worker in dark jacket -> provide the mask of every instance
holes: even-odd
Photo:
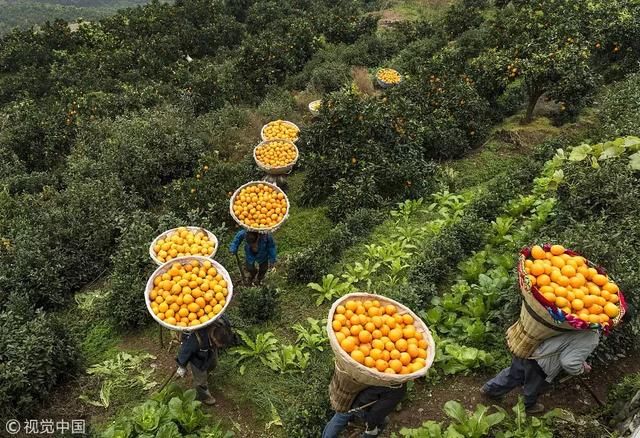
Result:
[[[322,434],[322,438],[337,438],[346,427],[350,421],[356,418],[360,418],[364,420],[366,428],[360,438],[371,438],[379,436],[387,424],[387,417],[403,399],[406,393],[406,383],[394,388],[373,386],[361,391],[356,397],[351,406],[351,410],[347,412],[337,412],[327,424]]]
[[[249,282],[260,284],[266,275],[269,268],[275,266],[277,251],[275,241],[270,233],[266,234],[260,234],[256,232],[247,231],[243,229],[237,233],[230,245],[230,250],[232,254],[236,255],[242,241],[245,241],[244,251],[245,253],[245,262],[246,268],[249,273]]]
[[[192,332],[183,332],[181,338],[181,343],[176,360],[178,364],[177,377],[184,377],[187,372],[187,364],[190,364],[194,386],[199,400],[208,405],[212,405],[216,403],[208,388],[208,372],[217,366],[218,349],[233,344],[235,336],[228,321],[224,315],[208,326]]]
[[[600,332],[589,330],[569,332],[547,339],[536,349],[531,357],[525,359],[514,357],[511,366],[503,370],[481,388],[481,393],[490,398],[499,399],[515,388],[522,386],[523,390],[525,407],[528,414],[537,414],[543,412],[545,408],[537,399],[542,389],[549,383],[562,371],[574,376],[591,372],[591,366],[585,361],[598,345],[600,338]]]

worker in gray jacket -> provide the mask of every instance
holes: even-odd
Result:
[[[570,332],[547,339],[538,347],[530,358],[525,359],[514,357],[511,366],[503,370],[481,388],[481,394],[494,399],[500,399],[513,389],[522,386],[524,395],[524,401],[527,413],[532,414],[544,412],[544,406],[536,401],[545,384],[550,382],[563,370],[570,375],[580,375],[591,371],[591,366],[585,361],[598,345],[600,337],[600,332],[591,330],[582,330]]]

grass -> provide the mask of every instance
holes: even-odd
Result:
[[[397,0],[389,2],[389,8],[400,15],[407,20],[436,19],[442,16],[448,7],[450,5],[456,1],[453,0]]]

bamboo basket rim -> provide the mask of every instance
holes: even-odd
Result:
[[[157,259],[154,248],[156,244],[161,238],[168,237],[170,233],[175,232],[180,228],[185,228],[191,231],[201,231],[205,232],[208,236],[210,240],[214,242],[214,246],[213,253],[209,255],[198,255],[200,256],[209,258],[213,259],[217,253],[219,246],[219,242],[216,236],[210,231],[202,227],[190,226],[183,226],[181,227],[176,227],[165,231],[156,237],[151,243],[149,247],[149,254],[152,260],[159,266],[165,263]],[[171,261],[175,260],[177,258],[173,258]],[[185,257],[190,257],[188,256],[182,256]]]
[[[229,211],[232,217],[237,224],[248,231],[255,232],[262,234],[266,234],[270,232],[274,232],[280,228],[289,217],[290,206],[290,202],[285,192],[275,184],[262,180],[248,182],[236,189],[230,199],[229,207]],[[235,214],[233,207],[234,201],[242,189],[257,184],[262,184],[270,186],[278,192],[283,194],[287,206],[287,210],[282,220],[272,227],[268,228],[254,228],[243,223]]]
[[[281,139],[275,139],[273,140],[264,140],[254,147],[253,152],[253,157],[256,164],[259,168],[267,173],[274,172],[274,174],[278,174],[285,173],[289,171],[294,167],[298,160],[300,155],[299,150],[293,141]],[[273,142],[283,142],[291,144],[294,147],[296,155],[293,161],[283,166],[271,166],[263,163],[258,160],[256,153],[258,148],[264,145]]]
[[[149,278],[146,285],[144,294],[146,306],[148,311],[156,322],[168,329],[181,332],[190,332],[201,329],[208,326],[219,318],[227,309],[233,297],[233,284],[230,275],[224,266],[210,257],[192,256],[186,256],[170,260],[170,261],[163,264],[156,269]],[[192,261],[197,260],[201,262],[210,261],[226,282],[228,294],[225,298],[225,304],[219,313],[207,322],[191,327],[183,327],[170,325],[157,317],[151,307],[151,303],[149,295],[154,287],[153,281],[157,276],[167,272],[174,263],[180,263]]]
[[[327,332],[332,350],[335,356],[343,361],[344,365],[348,365],[351,369],[345,369],[341,367],[341,371],[345,372],[357,380],[357,377],[352,374],[352,370],[357,370],[357,373],[369,379],[374,379],[391,384],[401,384],[425,376],[433,364],[436,354],[436,346],[431,332],[425,322],[408,307],[390,298],[381,295],[364,292],[353,292],[336,299],[329,311],[327,319]],[[355,361],[350,355],[345,352],[339,344],[332,327],[333,316],[337,307],[350,299],[354,299],[361,301],[368,299],[395,305],[399,314],[408,314],[412,316],[416,330],[422,333],[428,345],[426,365],[418,371],[408,374],[385,374],[367,367]]]

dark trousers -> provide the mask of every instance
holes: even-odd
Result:
[[[265,276],[268,270],[268,261],[258,264],[258,268],[256,270],[255,264],[246,263],[246,268],[249,274],[249,282],[252,283],[257,283],[257,284],[261,283]]]
[[[531,359],[523,359],[513,357],[511,366],[503,370],[496,376],[484,385],[484,389],[487,394],[494,397],[499,397],[506,394],[515,388],[522,386],[523,388],[525,407],[530,408],[535,405],[539,394],[546,384],[546,376],[544,372],[536,361]]]

